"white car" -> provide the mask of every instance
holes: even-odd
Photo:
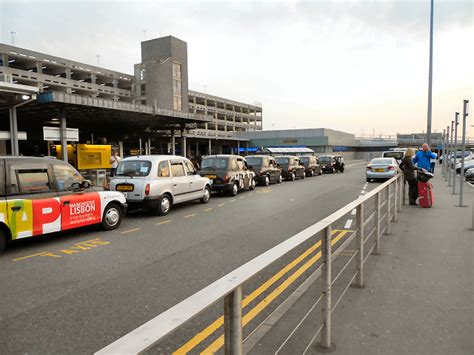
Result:
[[[151,155],[130,157],[123,159],[117,167],[116,176],[111,180],[110,189],[122,192],[125,196],[130,209],[134,207],[140,207],[146,211],[152,211],[159,215],[166,215],[174,204],[195,200],[199,200],[203,203],[207,203],[211,195],[211,183],[209,179],[198,175],[193,165],[187,158],[181,156],[165,155]]]
[[[471,168],[474,168],[474,160],[470,159],[471,160],[465,160],[464,165],[464,172],[465,174],[467,170]],[[459,174],[461,173],[461,162],[457,163],[455,169],[456,167],[456,173]]]
[[[366,168],[366,178],[367,182],[371,182],[372,180],[379,179],[389,179],[393,177],[398,174],[400,170],[397,161],[393,157],[389,158],[375,158],[370,161]]]

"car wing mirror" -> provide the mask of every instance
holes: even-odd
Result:
[[[81,188],[86,189],[90,188],[92,185],[92,184],[90,180],[84,180],[80,185]]]

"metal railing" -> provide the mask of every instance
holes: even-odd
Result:
[[[323,291],[315,305],[322,301],[321,313],[321,325],[315,334],[310,344],[321,334],[319,348],[331,349],[331,320],[333,312],[351,285],[357,288],[364,288],[364,265],[371,253],[378,253],[381,235],[391,233],[391,222],[396,222],[405,200],[403,175],[397,175],[329,216],[291,237],[216,281],[97,352],[96,354],[140,354],[157,344],[170,334],[219,301],[224,299],[224,350],[226,354],[241,354],[243,346],[242,317],[242,286],[265,269],[321,232],[321,257],[322,263],[313,274],[322,278]],[[332,244],[332,229],[342,218],[351,213],[356,208],[356,230],[334,250]],[[357,269],[342,293],[333,305],[332,287],[352,260],[356,261]],[[356,249],[348,261],[333,279],[332,266],[334,262],[349,245],[352,241],[356,241]],[[375,198],[375,210],[366,217],[365,206],[371,198]],[[364,252],[365,245],[372,236],[376,242],[369,248],[367,253]],[[370,232],[366,230],[371,221],[375,225]]]

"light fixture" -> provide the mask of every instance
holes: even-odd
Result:
[[[21,96],[22,100],[26,100],[30,99],[30,96],[28,95],[23,95]]]
[[[59,118],[52,118],[51,121],[59,121]]]

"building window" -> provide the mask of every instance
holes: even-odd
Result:
[[[182,109],[182,83],[181,68],[181,64],[177,63],[174,62],[172,66],[173,86],[173,109],[176,110],[181,111]]]

